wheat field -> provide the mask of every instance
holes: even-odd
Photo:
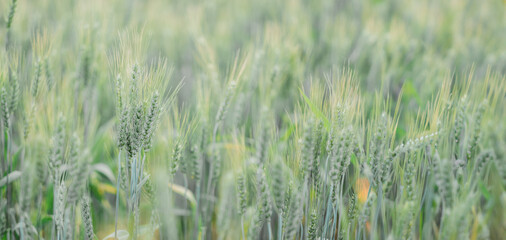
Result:
[[[506,5],[504,0],[419,0],[205,0],[0,0],[0,240],[29,239],[134,240],[138,239],[231,240],[417,239],[467,240],[506,238]]]

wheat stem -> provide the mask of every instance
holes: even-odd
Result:
[[[119,197],[121,173],[121,147],[118,154],[118,172],[117,176],[116,193],[116,197],[115,216],[115,229],[114,236],[116,240],[117,238],[117,233],[118,227],[117,229],[118,223],[119,205]]]

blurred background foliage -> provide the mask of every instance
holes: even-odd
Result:
[[[116,126],[114,53],[122,46],[121,36],[131,34],[143,37],[139,62],[148,68],[162,58],[166,59],[170,75],[169,90],[180,89],[162,117],[149,158],[152,171],[166,171],[176,139],[190,129],[178,128],[183,118],[200,126],[212,123],[225,93],[235,66],[244,68],[223,127],[225,133],[218,135],[219,142],[224,144],[226,160],[224,169],[238,170],[257,149],[255,138],[259,134],[265,134],[267,139],[279,139],[269,147],[270,155],[280,157],[292,148],[293,134],[301,132],[297,123],[302,108],[311,103],[315,109],[322,109],[324,97],[329,90],[320,86],[320,92],[311,92],[311,86],[332,85],[336,75],[340,75],[342,70],[352,69],[363,99],[358,110],[364,112],[363,120],[373,118],[377,102],[384,102],[386,111],[394,112],[398,100],[400,113],[394,142],[407,138],[420,110],[427,108],[446,79],[453,88],[464,88],[470,82],[498,79],[497,86],[504,87],[504,75],[506,71],[506,6],[503,0],[451,0],[447,1],[379,0],[352,1],[338,0],[209,0],[205,1],[189,0],[65,0],[19,0],[8,40],[6,28],[0,28],[0,65],[3,82],[7,81],[8,69],[16,69],[21,88],[23,110],[34,109],[34,127],[25,159],[34,164],[47,158],[50,141],[59,114],[63,113],[67,121],[66,132],[78,131],[92,159],[89,185],[92,198],[94,224],[99,238],[109,234],[114,227],[114,199],[116,192]],[[46,86],[41,87],[42,94],[34,97],[29,95],[37,64],[39,60],[48,61],[56,84],[53,92]],[[504,144],[506,129],[504,121],[492,123],[487,131],[498,139],[495,144]],[[11,1],[0,0],[0,26],[5,26]],[[15,136],[22,136],[23,117],[15,117],[13,131]],[[49,217],[53,207],[50,187],[47,191],[48,200],[43,208]],[[499,97],[495,116],[504,116],[504,98]],[[176,196],[174,205],[186,201]],[[176,178],[175,183],[183,185],[181,178]]]

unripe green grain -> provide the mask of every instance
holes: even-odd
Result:
[[[132,134],[134,135],[133,142],[134,149],[136,152],[141,150],[143,140],[142,136],[144,125],[145,118],[144,113],[144,109],[142,104],[138,104],[136,108],[135,115],[135,117],[133,121],[133,125]]]
[[[126,148],[128,153],[129,159],[136,155],[142,146],[142,134],[144,125],[143,120],[144,122],[144,110],[142,104],[138,104],[130,110],[131,123],[127,138],[127,146]]]
[[[267,220],[266,221],[270,219],[272,214],[271,201],[270,191],[269,191],[266,179],[264,172],[260,167],[257,171],[257,181],[258,197],[258,201],[260,205],[260,214],[263,220]]]
[[[452,188],[451,167],[449,159],[440,159],[438,152],[436,151],[434,155],[434,160],[436,167],[435,172],[435,176],[436,182],[440,196],[446,205],[451,204]]]
[[[282,227],[284,231],[286,228],[287,223],[289,222],[288,218],[290,214],[289,214],[292,209],[291,208],[292,203],[293,199],[292,198],[293,196],[292,187],[293,189],[292,184],[291,182],[286,189],[284,195],[284,197],[282,209],[280,215],[282,216],[283,220],[283,225]]]
[[[267,134],[267,129],[265,121],[263,121],[260,125],[259,136],[257,137],[256,146],[256,160],[257,160],[259,164],[265,164],[265,157],[267,149],[266,150],[268,143],[269,140]]]
[[[46,164],[44,164],[42,160],[40,160],[36,162],[36,175],[37,181],[40,185],[40,187],[45,187],[47,180],[47,173]]]
[[[277,209],[278,213],[280,213],[283,206],[284,197],[284,193],[285,183],[283,171],[284,171],[283,166],[282,160],[278,159],[274,163],[271,169],[272,185],[271,183],[272,189],[272,193],[273,195],[275,208]]]
[[[407,161],[408,161],[406,166],[405,169],[405,175],[404,177],[407,194],[407,198],[410,200],[414,200],[414,194],[415,174],[415,168],[413,156],[410,154],[408,157]]]
[[[476,178],[480,178],[487,165],[495,159],[495,155],[493,151],[494,150],[486,150],[482,152],[476,157],[476,161],[474,169],[474,173]]]
[[[140,69],[138,64],[136,63],[135,63],[132,68],[132,70],[130,80],[130,85],[129,104],[130,106],[134,106],[137,104],[138,98],[138,88],[140,80]]]
[[[260,212],[257,211],[254,215],[252,221],[251,219],[250,225],[248,231],[248,239],[250,239],[254,240],[259,239],[259,236],[262,225],[264,221],[262,217]]]
[[[397,146],[396,146],[394,150],[390,152],[391,158],[395,158],[399,156],[404,153],[417,151],[428,144],[432,143],[439,135],[439,131],[433,133],[424,135],[418,138],[408,140],[406,143],[402,143]]]
[[[210,164],[213,164],[212,171],[212,177],[211,181],[213,184],[217,183],[219,178],[220,178],[222,171],[222,166],[223,158],[221,155],[221,153],[218,148],[214,147],[212,150],[212,163]]]
[[[370,159],[370,164],[373,175],[373,180],[372,185],[378,186],[382,182],[384,175],[384,170],[385,163],[384,152],[387,145],[387,117],[385,112],[381,116],[370,144],[370,153],[369,151]]]
[[[84,227],[84,239],[87,240],[93,240],[94,238],[94,234],[92,220],[90,202],[90,198],[86,195],[85,194],[81,202],[81,214]]]
[[[222,124],[223,121],[230,105],[230,103],[237,87],[237,83],[235,81],[231,81],[228,86],[227,91],[226,91],[224,100],[221,103],[215,118],[215,128]]]
[[[188,173],[191,178],[194,178],[197,182],[200,180],[201,168],[201,163],[200,159],[201,155],[199,152],[198,145],[193,145],[195,146],[190,147],[190,150],[187,169]]]
[[[294,239],[298,231],[300,224],[301,221],[303,217],[303,208],[302,204],[303,202],[302,193],[301,195],[299,191],[292,196],[292,199],[288,218],[286,220],[287,224],[285,232],[286,239]]]
[[[144,125],[143,138],[144,143],[143,143],[145,151],[149,151],[152,145],[152,140],[154,132],[155,132],[158,120],[159,112],[159,95],[157,91],[155,91],[152,97],[150,106],[147,113],[146,118]]]
[[[341,133],[344,137],[343,141],[340,142],[341,145],[339,155],[338,153],[339,159],[341,163],[341,169],[339,170],[340,174],[344,176],[346,173],[351,162],[351,157],[353,149],[353,147],[352,143],[354,142],[352,129],[353,128],[350,127],[343,129],[342,133]]]
[[[453,137],[455,146],[454,148],[454,152],[455,156],[460,157],[461,145],[463,140],[465,136],[464,137],[465,126],[467,117],[465,113],[466,111],[466,97],[462,98],[457,108],[456,113],[455,119],[453,127]]]
[[[60,168],[63,162],[64,156],[64,152],[65,130],[65,120],[62,115],[60,115],[57,122],[55,132],[53,138],[53,144],[52,148],[50,152],[48,165],[50,170],[50,175],[55,182],[60,176]]]
[[[123,88],[121,76],[118,74],[116,77],[115,85],[116,103],[116,109],[118,112],[122,111],[123,107],[123,99],[122,94]]]
[[[55,209],[53,209],[54,215],[54,221],[56,222],[56,226],[60,229],[62,229],[64,225],[63,226],[64,222],[63,216],[64,218],[65,204],[65,197],[67,189],[63,181],[61,183],[55,186],[57,189],[57,194],[54,201],[56,201],[55,205]]]
[[[76,166],[79,159],[79,156],[81,144],[79,138],[75,132],[70,139],[70,145],[69,162],[71,169],[75,169]]]
[[[10,7],[9,13],[6,21],[6,25],[7,29],[10,29],[12,25],[14,16],[15,14],[17,4],[17,0],[12,0]]]
[[[86,87],[92,77],[92,59],[93,61],[92,51],[91,47],[87,46],[88,47],[84,47],[81,53],[81,56],[79,68],[79,76],[82,82],[82,86]]]
[[[311,214],[311,218],[309,224],[308,235],[308,239],[311,240],[316,240],[317,234],[317,227],[318,221],[317,214],[315,210],[313,210]]]
[[[156,200],[156,190],[154,185],[151,179],[146,172],[143,172],[143,177],[148,179],[146,181],[146,182],[143,187],[144,193],[145,193],[147,198],[150,202],[150,203],[154,205]]]
[[[245,214],[247,205],[246,186],[245,180],[243,175],[239,175],[237,178],[237,191],[238,207],[238,211],[241,216],[242,216]]]
[[[40,81],[42,64],[41,64],[40,60],[37,60],[35,63],[35,71],[33,80],[31,88],[31,93],[33,97],[36,97],[38,95],[39,89],[39,85]]]
[[[412,235],[412,231],[414,223],[414,219],[415,202],[411,200],[408,200],[405,205],[404,207],[404,211],[401,218],[401,226],[400,230],[402,238],[403,239],[407,239],[407,240],[411,239]]]
[[[335,141],[333,145],[332,155],[330,159],[331,163],[330,177],[334,183],[339,183],[342,177],[348,169],[349,165],[351,161],[351,157],[353,149],[353,141],[354,143],[352,128],[348,126],[348,128],[343,129],[339,132],[338,137]]]
[[[318,121],[318,122],[314,128],[313,128],[311,148],[312,152],[311,161],[312,161],[311,166],[311,178],[315,184],[316,183],[317,183],[319,179],[320,163],[320,157],[322,138],[323,123],[322,121]]]
[[[170,172],[172,176],[178,171],[182,158],[182,153],[183,147],[181,143],[180,142],[176,142],[176,143],[174,146],[174,148],[172,154],[172,159],[170,167]]]
[[[129,165],[130,167],[130,161],[126,161],[126,164],[122,163],[121,165],[120,188],[124,190],[125,191],[127,191],[128,187],[128,180],[131,167],[130,169]]]
[[[54,77],[52,73],[51,66],[50,68],[49,62],[47,58],[45,58],[44,61],[44,67],[46,79],[46,83],[47,85],[48,91],[50,91],[54,85]]]
[[[14,113],[17,109],[19,103],[19,99],[20,91],[19,82],[17,74],[15,71],[12,71],[10,81],[11,86],[10,91],[10,97],[9,108],[11,113],[14,114]]]
[[[7,130],[10,129],[10,122],[9,117],[10,119],[9,102],[9,97],[7,92],[5,88],[3,86],[2,89],[0,91],[0,102],[2,118],[3,126],[5,131],[9,131]]]
[[[471,137],[470,136],[470,141],[468,145],[467,151],[466,153],[467,161],[470,161],[475,156],[478,149],[478,143],[480,139],[481,131],[481,124],[483,117],[485,111],[487,106],[487,102],[485,99],[478,107],[475,114],[474,115],[474,121],[473,123],[474,125]]]
[[[129,114],[129,108],[125,107],[121,110],[121,112],[119,126],[118,146],[121,150],[121,148],[125,148],[129,149],[127,151],[131,154],[132,150],[130,145],[129,144]]]
[[[86,152],[82,153],[80,149],[81,148],[80,141],[75,133],[71,139],[70,153],[70,160],[72,168],[70,170],[70,176],[72,177],[72,181],[69,188],[67,198],[69,203],[76,203],[80,198],[86,186],[86,182],[88,177],[89,171],[89,156]],[[81,155],[85,156],[80,160]]]
[[[348,210],[347,214],[348,220],[349,222],[353,222],[356,217],[357,212],[356,199],[356,194],[352,192],[349,198],[348,205]]]
[[[74,175],[74,178],[69,188],[68,197],[68,202],[76,202],[79,200],[83,193],[86,187],[86,184],[88,176],[90,170],[88,169],[90,168],[89,163],[87,160],[82,160],[78,162],[77,167],[75,171],[72,171]]]

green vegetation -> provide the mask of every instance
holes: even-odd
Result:
[[[0,0],[0,239],[421,239],[502,239],[506,234],[506,67],[505,2],[500,0],[470,1],[391,1],[215,0],[127,1],[75,0]]]

